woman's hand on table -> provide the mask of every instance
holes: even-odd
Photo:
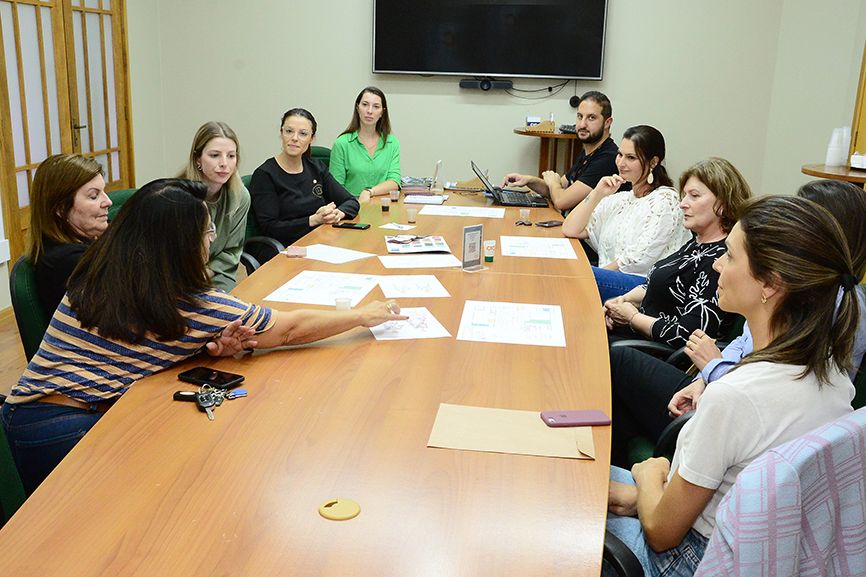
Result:
[[[241,320],[238,319],[228,324],[219,335],[215,336],[214,339],[207,343],[205,347],[208,354],[215,357],[226,356],[232,356],[240,352],[252,349],[256,347],[255,332],[253,328],[241,325]]]
[[[409,317],[400,314],[400,308],[395,300],[390,300],[385,302],[375,301],[356,310],[362,314],[361,326],[370,327],[376,326],[388,321],[405,320]]]
[[[309,218],[309,223],[311,227],[318,226],[326,222],[326,217],[332,213],[336,208],[336,204],[332,202],[328,204],[321,207],[313,214]]]

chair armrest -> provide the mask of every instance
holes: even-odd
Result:
[[[676,442],[680,431],[689,419],[694,415],[694,411],[690,411],[672,420],[664,429],[657,440],[654,452],[652,457],[666,457],[670,458],[674,453],[676,446]]]
[[[261,266],[261,265],[257,259],[248,253],[242,252],[240,256],[240,262],[244,267],[246,271],[247,275],[250,275]]]
[[[284,245],[275,239],[264,236],[255,236],[247,239],[244,243],[243,251],[254,258],[260,265],[263,264],[285,249]]]
[[[643,569],[639,561],[632,551],[617,537],[613,534],[606,530],[605,535],[603,551],[603,560],[607,561],[619,577],[643,577],[644,573]]]
[[[625,347],[634,348],[658,358],[665,359],[675,351],[671,346],[651,340],[641,339],[626,339],[612,342],[610,345],[611,348]]]

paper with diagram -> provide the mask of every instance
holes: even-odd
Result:
[[[431,338],[451,337],[451,335],[429,311],[426,307],[402,307],[399,314],[408,316],[408,320],[394,321],[389,321],[370,329],[377,340],[397,340]]]
[[[378,277],[374,275],[313,271],[305,270],[267,296],[264,300],[283,302],[334,306],[336,297],[350,298],[352,308],[356,305],[378,284]]]
[[[306,247],[306,258],[326,262],[333,264],[342,264],[353,261],[376,256],[375,254],[364,252],[338,247],[322,244],[314,244]]]
[[[435,275],[383,275],[379,277],[379,284],[383,293],[386,298],[448,297],[451,296]]]
[[[545,346],[566,347],[561,308],[557,305],[534,304],[480,301],[466,301],[457,336],[457,340],[475,341]]]
[[[528,237],[524,236],[501,236],[501,256],[565,259],[574,260],[578,258],[570,241],[566,238]]]

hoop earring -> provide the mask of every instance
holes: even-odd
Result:
[[[647,184],[652,185],[654,181],[654,176],[652,170],[651,170],[648,175],[646,180]]]

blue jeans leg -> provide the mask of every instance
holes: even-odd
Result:
[[[591,268],[595,278],[600,295],[602,303],[612,298],[623,295],[638,286],[645,284],[647,281],[646,277],[601,268],[593,266]]]
[[[621,540],[637,557],[647,577],[692,577],[704,553],[707,543],[707,539],[692,529],[677,547],[658,553],[654,552],[647,543],[638,519],[633,517],[623,517],[608,513],[607,519],[607,529]],[[634,485],[634,481],[629,471],[616,467],[611,467],[611,481]],[[616,575],[607,564],[603,564],[602,576]]]
[[[4,404],[0,413],[12,454],[22,480],[26,493],[30,495],[75,445],[96,423],[102,415],[96,412],[90,412],[86,410],[43,403],[32,402],[18,405]]]

